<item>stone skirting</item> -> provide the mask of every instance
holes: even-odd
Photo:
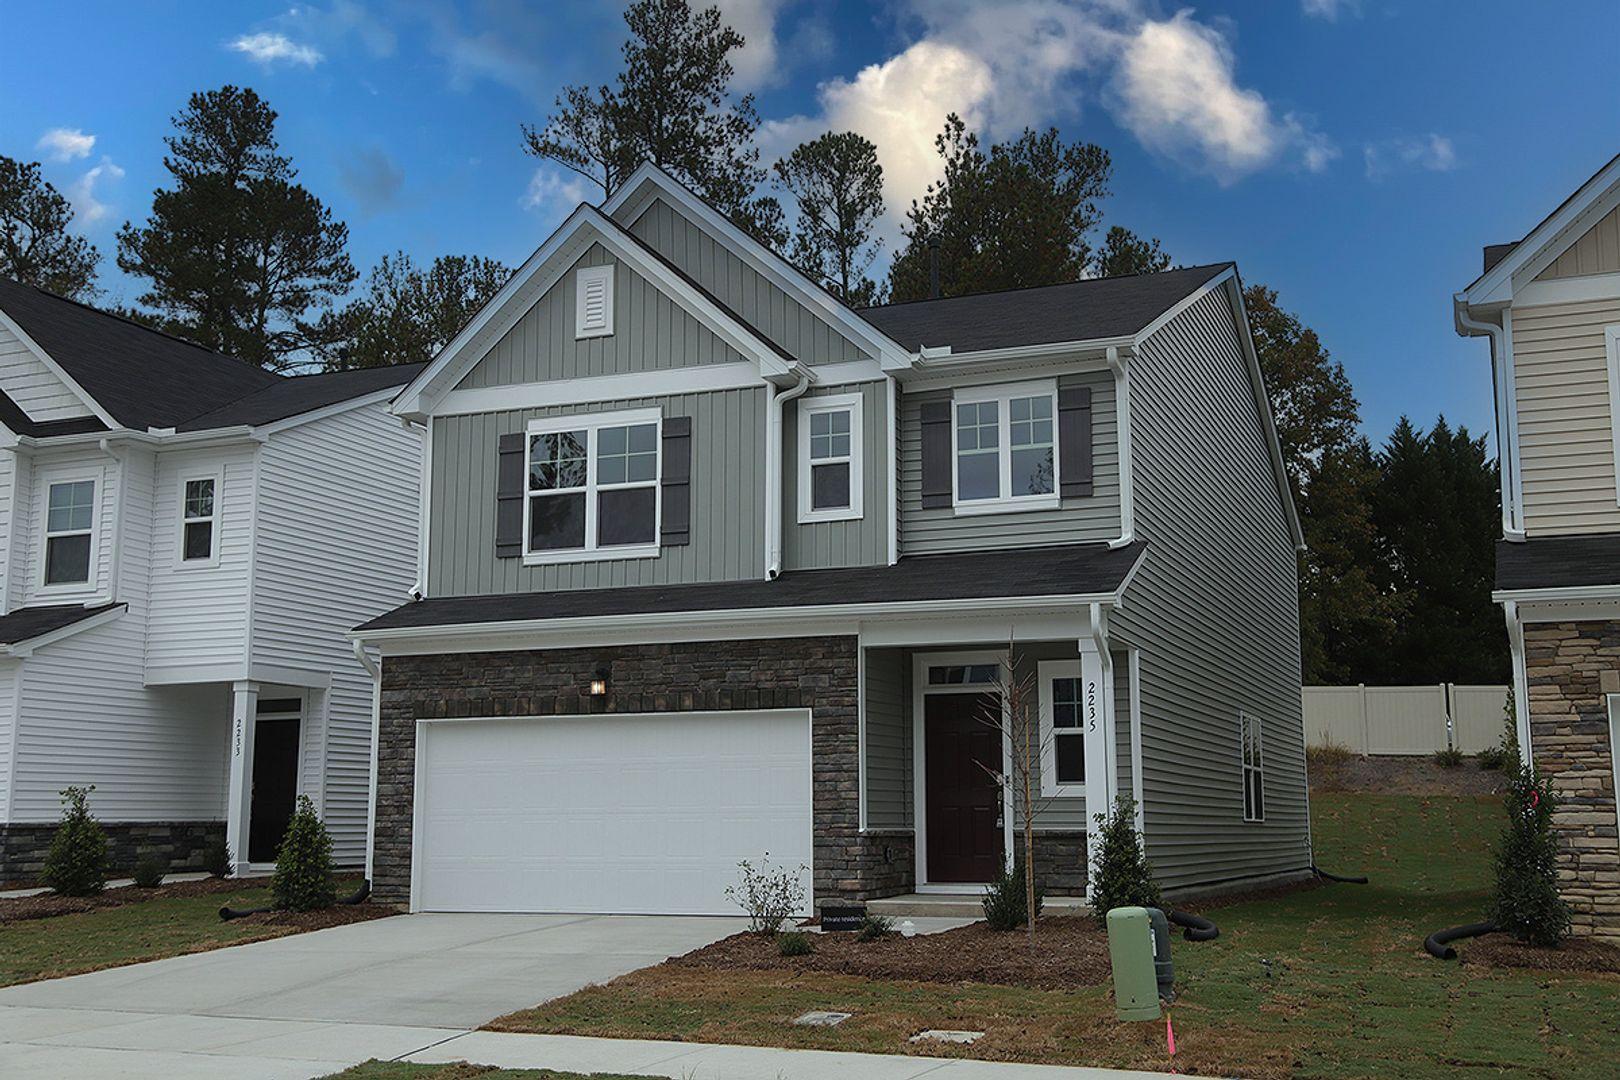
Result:
[[[1620,832],[1617,827],[1613,764],[1606,694],[1620,689],[1620,621],[1525,625],[1524,634],[1532,751],[1536,768],[1548,779],[1561,802],[1552,822],[1558,836],[1560,889],[1571,907],[1575,934],[1620,939]]]
[[[375,898],[388,903],[408,903],[410,888],[416,721],[449,717],[540,716],[807,708],[812,712],[813,882],[815,904],[888,895],[911,888],[910,836],[861,834],[858,829],[858,648],[854,636],[657,644],[595,648],[387,657],[383,665],[378,763],[378,800],[373,865]],[[585,692],[598,669],[608,667],[608,694],[595,698]]]
[[[211,842],[224,842],[225,829],[224,822],[101,822],[108,839],[110,877],[128,877],[141,855],[151,850],[166,862],[170,872],[202,870],[205,852]],[[38,881],[57,823],[17,824],[0,826],[0,884],[30,884]]]
[[[1037,830],[1033,835],[1035,875],[1039,889],[1045,895],[1083,896],[1085,892],[1087,865],[1085,831]],[[1021,833],[1015,831],[1014,842],[1021,851],[1023,840]]]

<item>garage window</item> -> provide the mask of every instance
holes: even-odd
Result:
[[[525,502],[525,563],[574,561],[592,558],[654,557],[658,554],[660,447],[661,416],[657,409],[536,420],[528,426],[527,495]]]

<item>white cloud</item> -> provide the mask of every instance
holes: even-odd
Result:
[[[124,178],[125,170],[114,163],[110,158],[103,156],[98,164],[87,171],[65,189],[65,195],[74,209],[74,219],[82,225],[92,224],[106,217],[112,208],[98,198],[98,187],[105,181],[116,181]]]
[[[737,88],[745,91],[778,84],[785,75],[776,32],[776,23],[786,0],[717,0],[723,24],[728,25],[744,38],[744,47],[730,56],[735,74],[734,83]]]
[[[96,142],[96,135],[88,134],[79,129],[54,128],[45,132],[36,143],[36,149],[44,152],[53,160],[60,162],[67,162],[84,158],[90,154]]]
[[[242,35],[230,42],[228,46],[231,50],[244,54],[263,66],[269,67],[282,62],[312,68],[324,58],[322,53],[313,46],[296,42],[280,32],[261,31]]]
[[[1447,172],[1456,168],[1458,164],[1456,150],[1450,138],[1436,133],[1420,136],[1402,136],[1364,145],[1363,153],[1366,176],[1371,180],[1379,181],[1396,172],[1407,171]]]
[[[601,192],[585,178],[548,165],[542,165],[533,172],[526,190],[519,202],[522,207],[554,222],[558,222],[583,202],[588,202]]]
[[[1301,0],[1302,11],[1308,16],[1323,19],[1327,21],[1336,21],[1341,14],[1354,16],[1360,13],[1361,5],[1360,0]]]
[[[1340,148],[1328,137],[1306,127],[1292,113],[1285,119],[1300,144],[1301,161],[1307,171],[1314,173],[1324,172],[1331,164],[1342,156]]]

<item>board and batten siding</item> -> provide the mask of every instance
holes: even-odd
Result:
[[[429,596],[470,595],[756,579],[763,577],[765,470],[764,466],[765,390],[761,387],[433,418],[430,514]],[[533,418],[659,407],[665,417],[692,417],[691,538],[688,545],[664,547],[656,558],[617,559],[524,566],[520,558],[496,558],[494,536],[498,439],[502,434],[523,432]]]
[[[417,525],[423,440],[419,431],[403,427],[377,402],[275,433],[260,452],[251,656],[255,664],[331,673],[330,689],[306,695],[303,783],[331,831],[338,862],[351,865],[363,861],[369,798],[372,680],[354,656],[345,631],[403,603],[417,575]]]
[[[717,337],[704,323],[598,244],[593,244],[459,382],[459,388],[502,386],[744,361],[744,357]],[[575,333],[575,300],[577,271],[581,267],[615,265],[613,334],[577,339]]]
[[[1147,852],[1160,880],[1167,888],[1302,871],[1310,862],[1300,678],[1296,558],[1229,298],[1226,285],[1200,298],[1140,346],[1132,365],[1136,532],[1148,546],[1123,608],[1111,620],[1114,646],[1140,649],[1144,806]],[[1258,718],[1262,724],[1267,817],[1263,823],[1244,823],[1239,712]]]
[[[1511,308],[1511,333],[1525,528],[1530,535],[1576,534],[1620,528],[1620,521],[1604,328],[1620,323],[1620,297],[1609,299]]]
[[[886,418],[886,382],[814,387],[783,410],[783,570],[882,565],[888,562],[888,470],[892,467]],[[800,403],[820,397],[857,393],[861,393],[861,451],[862,517],[853,520],[799,523],[799,433]]]
[[[39,422],[73,419],[90,416],[91,412],[66,384],[39,359],[9,327],[0,324],[0,387],[30,419]]]
[[[1604,273],[1620,272],[1620,207],[1616,207],[1596,222],[1578,239],[1539,274],[1535,280],[1551,280]]]
[[[900,394],[899,463],[900,552],[901,556],[1109,540],[1120,535],[1118,461],[1114,379],[1107,371],[1061,375],[1057,381],[1060,388],[1088,386],[1092,389],[1094,487],[1092,496],[1064,499],[1059,509],[958,516],[951,507],[922,508],[921,404],[931,400],[950,400],[950,388]]]
[[[808,364],[853,361],[869,358],[867,351],[768,280],[724,244],[660,199],[655,199],[630,226],[630,231],[675,265],[756,330],[797,359]]]

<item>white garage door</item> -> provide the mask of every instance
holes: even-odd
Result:
[[[427,722],[419,726],[414,863],[417,908],[429,911],[574,912],[650,914],[739,914],[723,891],[737,880],[737,861],[770,855],[772,865],[794,868],[811,863],[810,717],[807,710]],[[808,907],[809,872],[803,875]]]

